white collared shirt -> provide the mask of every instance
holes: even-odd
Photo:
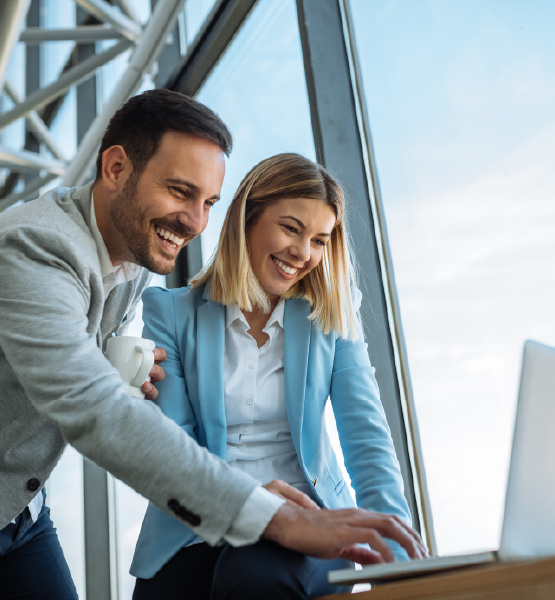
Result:
[[[263,330],[270,338],[260,349],[254,339],[247,333],[250,328],[244,314],[235,306],[226,306],[224,373],[224,397],[227,426],[227,463],[248,473],[263,484],[278,478],[309,494],[310,488],[306,481],[293,443],[285,405],[284,380],[284,340],[283,321],[285,304],[283,298],[278,303]],[[246,501],[232,527],[223,538],[231,544],[240,545],[257,541],[271,519],[285,500],[258,486]],[[203,542],[197,535],[190,544]],[[247,538],[249,529],[252,533],[249,542]],[[236,536],[232,532],[241,530],[241,534]]]
[[[263,346],[258,348],[255,339],[248,334],[250,327],[243,313],[235,306],[226,306],[225,356],[224,361],[224,393],[227,428],[227,463],[244,471],[264,484],[276,479],[282,480],[306,493],[310,493],[292,439],[285,403],[284,378],[284,332],[283,328],[284,300],[281,299],[262,330],[270,337]]]

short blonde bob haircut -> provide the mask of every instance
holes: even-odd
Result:
[[[336,222],[319,264],[285,294],[284,298],[300,297],[308,301],[311,308],[310,320],[326,334],[333,331],[345,338],[356,338],[356,312],[353,305],[352,290],[355,285],[344,218],[344,196],[340,185],[323,167],[296,153],[283,153],[265,159],[251,169],[239,186],[229,207],[221,233],[218,247],[208,264],[191,281],[192,289],[210,283],[211,299],[225,305],[235,305],[249,313],[256,305],[268,313],[271,308],[268,298],[253,271],[250,260],[246,234],[267,207],[283,199],[307,198],[320,200],[333,208],[336,215]]]

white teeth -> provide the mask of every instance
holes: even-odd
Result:
[[[178,246],[182,245],[184,241],[184,238],[181,238],[170,232],[166,230],[161,227],[157,226],[155,229],[156,233],[162,238],[171,242]]]
[[[272,259],[278,267],[286,273],[289,274],[293,274],[295,273],[299,270],[296,268],[289,267],[282,262],[278,259],[274,257],[272,257]]]

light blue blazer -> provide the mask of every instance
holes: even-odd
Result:
[[[348,489],[325,428],[324,407],[329,396],[333,408],[346,466],[352,481],[358,506],[374,511],[398,515],[410,524],[410,514],[403,492],[402,478],[374,376],[360,326],[358,341],[345,340],[332,333],[327,335],[312,325],[308,317],[310,310],[307,301],[292,298],[284,303],[284,375],[285,403],[293,441],[302,468],[313,495],[321,506],[332,509],[354,507],[355,503]],[[225,306],[211,301],[208,289],[176,289],[148,288],[143,295],[144,336],[167,350],[168,358],[164,363],[166,378],[157,385],[160,393],[158,403],[163,412],[174,420],[203,446],[224,460],[226,456],[226,423],[224,397]],[[139,578],[150,578],[195,536],[193,532],[150,503],[145,515],[130,572]],[[406,552],[392,541],[391,546],[399,561],[407,558]]]

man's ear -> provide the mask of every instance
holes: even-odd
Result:
[[[121,191],[133,169],[132,164],[128,156],[123,147],[119,145],[108,147],[102,154],[102,180],[104,185],[109,191],[116,192]]]

